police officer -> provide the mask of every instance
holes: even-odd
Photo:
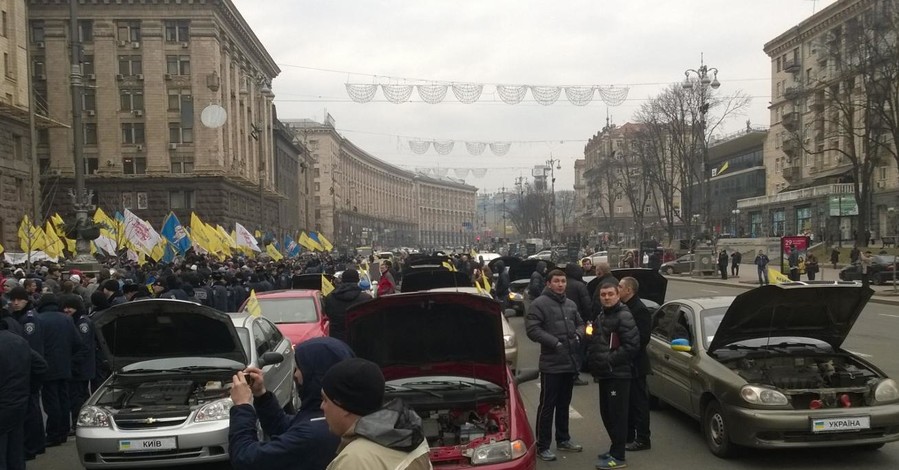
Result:
[[[80,409],[90,395],[90,381],[96,377],[97,367],[97,347],[92,320],[87,314],[82,301],[78,296],[71,295],[62,299],[61,306],[63,312],[73,319],[86,352],[85,356],[79,361],[73,364],[72,377],[68,382],[68,387],[70,403],[70,413],[73,430]]]
[[[229,309],[231,295],[226,282],[222,273],[218,272],[212,273],[213,284],[211,288],[212,293],[211,300],[212,298],[211,306],[216,309],[224,312],[233,311]]]
[[[42,323],[34,311],[27,291],[21,287],[14,287],[7,294],[9,301],[9,307],[13,317],[19,322],[24,333],[24,337],[32,349],[40,356],[44,357],[44,345],[42,331]],[[36,455],[45,453],[45,437],[44,425],[40,402],[41,379],[30,380],[30,394],[25,414],[24,433],[24,452],[26,460],[34,459]]]
[[[8,322],[0,322],[0,395],[0,468],[12,470],[25,470],[24,437],[25,422],[28,411],[32,386],[31,382],[45,372],[47,366],[42,357],[33,350],[27,341],[15,333],[8,331]]]

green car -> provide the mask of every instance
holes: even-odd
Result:
[[[653,372],[647,379],[652,402],[662,401],[700,421],[707,446],[715,456],[730,457],[741,447],[782,448],[852,446],[878,448],[887,442],[899,440],[899,386],[874,365],[840,347],[873,292],[869,289],[841,281],[810,281],[759,287],[735,297],[711,297],[676,300],[665,303],[654,313],[650,343],[647,348]]]

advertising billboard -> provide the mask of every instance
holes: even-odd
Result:
[[[798,272],[790,279],[799,280],[798,275],[805,273],[805,263],[810,245],[810,239],[806,236],[786,236],[781,238],[781,262],[780,264],[782,273],[790,276],[791,271],[790,266],[790,257],[795,247],[796,252]]]

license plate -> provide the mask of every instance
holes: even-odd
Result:
[[[870,428],[870,417],[866,416],[860,417],[829,418],[821,419],[812,419],[811,424],[811,431],[816,433],[825,432],[839,432],[864,430]]]
[[[143,439],[119,440],[119,452],[145,452],[165,450],[172,450],[177,449],[177,442],[176,437],[161,437],[163,438]]]

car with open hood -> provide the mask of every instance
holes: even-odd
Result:
[[[228,431],[231,405],[230,390],[233,375],[249,365],[260,366],[265,373],[266,388],[272,390],[282,407],[289,410],[296,405],[296,390],[293,379],[293,352],[289,342],[269,320],[244,314],[228,314],[190,302],[167,299],[149,299],[115,306],[97,313],[93,317],[99,344],[112,366],[112,374],[90,397],[80,411],[76,424],[76,445],[81,464],[87,468],[119,468],[154,467],[224,461],[228,460]]]
[[[667,289],[668,279],[655,270],[647,268],[617,268],[611,270],[611,274],[619,281],[625,277],[632,277],[638,281],[638,290],[637,294],[650,313],[655,312],[665,300]],[[589,296],[595,303],[597,298],[596,292],[599,287],[600,278],[595,276],[585,276],[584,278]]]
[[[358,356],[378,363],[386,379],[386,401],[401,397],[422,419],[422,428],[430,448],[430,459],[435,468],[461,468],[473,466],[488,469],[533,469],[536,465],[536,444],[517,385],[524,377],[535,378],[537,373],[514,376],[506,362],[502,333],[502,312],[498,302],[484,296],[458,292],[429,292],[425,291],[387,296],[348,308],[348,343]]]
[[[495,264],[498,260],[502,260],[507,268],[510,280],[508,305],[510,309],[514,310],[516,315],[523,316],[530,301],[527,294],[527,290],[532,273],[536,270],[537,265],[541,262],[546,263],[546,274],[557,267],[553,262],[536,259],[523,260],[512,257],[502,257],[497,260],[493,260],[489,266],[494,270]]]
[[[288,289],[255,293],[263,316],[275,324],[282,334],[287,337],[292,346],[312,338],[328,336],[330,328],[329,320],[323,310],[323,304],[320,290],[306,289]],[[246,312],[249,299],[237,311]],[[320,285],[322,275],[318,274],[317,278]]]
[[[741,447],[774,448],[857,446],[877,448],[887,442],[899,440],[899,386],[872,363],[840,347],[874,291],[852,283],[825,281],[808,281],[758,287],[738,296],[696,298],[668,301],[653,315],[651,339],[647,349],[653,373],[647,377],[649,392],[654,401],[662,401],[700,421],[703,435],[710,452],[721,457],[731,456]]]

